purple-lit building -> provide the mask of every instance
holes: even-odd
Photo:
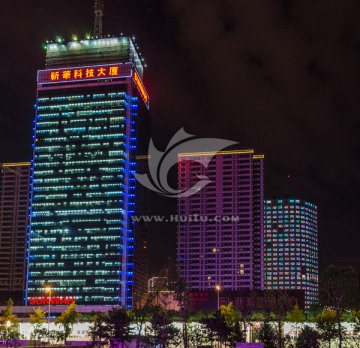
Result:
[[[293,199],[277,199],[273,200],[266,200],[264,206],[264,226],[265,264],[265,288],[268,290],[275,290],[279,289],[290,290],[303,290],[305,293],[305,307],[307,308],[318,301],[318,238],[317,207],[313,204],[306,201]]]
[[[232,290],[247,289],[252,290],[264,288],[263,260],[263,198],[264,194],[263,185],[264,178],[263,163],[264,155],[254,155],[254,150],[236,150],[216,152],[184,153],[178,155],[178,189],[182,191],[190,188],[194,194],[178,199],[178,206],[179,221],[178,226],[178,259],[180,273],[190,289],[203,291],[219,289],[224,290]],[[199,188],[199,175],[208,177],[210,181],[205,187]],[[210,162],[205,168],[210,156]]]

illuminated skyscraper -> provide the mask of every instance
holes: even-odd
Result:
[[[296,290],[305,290],[305,305],[307,308],[318,301],[318,235],[317,208],[314,204],[301,200],[289,199],[279,200],[265,200],[264,213],[265,277],[265,288],[271,290],[279,289]]]
[[[189,196],[179,198],[178,203],[179,222],[178,227],[178,259],[180,274],[186,282],[190,289],[203,291],[208,290],[215,290],[215,286],[220,286],[221,290],[260,290],[264,288],[263,265],[263,198],[264,194],[263,183],[264,178],[263,163],[264,155],[255,155],[253,150],[228,151],[179,154],[178,161],[178,187],[181,192],[192,187],[195,193]],[[199,190],[196,185],[199,180],[199,176],[206,176],[211,182]],[[204,166],[212,156],[208,166]]]
[[[23,291],[25,283],[25,250],[28,219],[29,184],[30,172],[30,163],[4,163],[0,165],[0,300],[6,300],[11,296],[17,303],[23,296]]]
[[[137,229],[131,218],[136,209],[136,182],[132,174],[136,169],[136,154],[142,153],[141,144],[148,141],[142,133],[143,129],[147,129],[149,98],[142,81],[143,65],[133,42],[129,37],[119,37],[63,43],[52,43],[47,45],[46,68],[38,72],[37,87],[36,117],[34,125],[34,153],[31,170],[31,218],[30,247],[28,251],[28,278],[26,296],[44,296],[44,285],[50,285],[55,296],[74,296],[77,304],[121,305],[132,307],[134,282],[137,268],[134,264],[134,249]]]

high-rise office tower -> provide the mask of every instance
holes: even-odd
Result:
[[[143,153],[142,144],[147,143],[149,97],[142,81],[143,65],[132,39],[127,36],[47,44],[46,69],[38,71],[37,88],[36,115],[34,126],[34,153],[31,171],[31,223],[28,278],[26,296],[44,296],[44,286],[52,286],[52,294],[59,296],[74,296],[77,304],[110,305],[115,304],[132,307],[134,280],[138,266],[134,262],[134,250],[136,235],[136,227],[132,217],[136,209],[136,182],[132,174],[136,169],[136,155]]]
[[[178,227],[178,260],[180,273],[190,289],[203,290],[214,290],[216,286],[220,286],[222,290],[257,289],[263,289],[263,197],[264,193],[263,186],[264,175],[263,166],[263,155],[254,155],[254,150],[237,150],[231,151],[192,153],[178,154],[178,187],[181,191],[191,188],[194,194],[179,198],[178,203],[179,222]],[[211,182],[201,189],[196,187],[199,175],[208,177]],[[207,167],[204,166],[213,155]]]
[[[318,236],[317,207],[313,204],[306,201],[293,199],[276,199],[274,200],[266,200],[264,206],[264,254],[265,276],[265,288],[271,290],[281,289],[290,290],[303,290],[305,293],[305,305],[307,308],[318,301]]]
[[[28,221],[29,179],[30,181],[30,163],[4,163],[0,165],[0,297],[2,301],[11,297],[17,302],[22,300],[25,281],[25,250]]]

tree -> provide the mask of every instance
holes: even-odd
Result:
[[[324,309],[324,307],[319,304],[312,304],[306,313],[306,321],[315,323],[317,318],[322,312]]]
[[[175,296],[175,300],[177,301],[180,308],[180,313],[182,325],[182,336],[183,344],[184,348],[188,348],[189,343],[188,334],[189,309],[189,303],[190,305],[189,297],[185,281],[176,273],[176,280],[173,282],[174,286]]]
[[[321,340],[328,343],[328,347],[330,348],[331,346],[331,342],[338,336],[337,321],[337,312],[331,309],[326,309],[317,317],[316,322],[316,327],[320,335]]]
[[[107,314],[105,313],[98,313],[93,316],[92,321],[93,324],[88,331],[88,333],[92,340],[93,344],[97,344],[99,347],[103,344],[107,344],[108,342],[108,336],[107,318]]]
[[[204,317],[199,321],[205,326],[207,333],[207,338],[210,343],[216,340],[221,344],[230,345],[234,345],[238,342],[244,342],[244,337],[241,325],[241,318],[242,320],[241,312],[234,307],[232,301],[228,305],[224,306],[220,306],[219,311],[215,312],[214,316],[208,317]]]
[[[230,339],[231,344],[235,344],[238,342],[243,342],[244,340],[244,335],[240,324],[241,318],[242,320],[241,312],[234,307],[232,302],[231,302],[226,306],[220,306],[220,312],[224,319],[226,327],[227,327],[229,333]]]
[[[324,306],[328,306],[334,308],[336,313],[337,333],[339,344],[339,348],[342,348],[343,338],[343,330],[341,326],[341,321],[342,311],[345,309],[357,309],[360,303],[359,298],[359,278],[355,271],[351,267],[341,268],[333,266],[329,266],[323,275],[320,280],[320,301]]]
[[[298,334],[298,323],[301,323],[305,321],[305,315],[302,309],[299,308],[298,304],[295,304],[295,305],[292,310],[287,313],[286,318],[288,321],[296,323],[295,324],[295,329],[296,333],[295,335],[297,338]]]
[[[278,347],[277,342],[277,336],[276,332],[268,320],[266,319],[260,329],[258,330],[257,335],[258,340],[263,343],[265,348],[276,348]]]
[[[202,324],[205,329],[205,332],[206,340],[209,341],[211,346],[213,346],[213,344],[217,339],[218,343],[221,339],[221,333],[224,321],[222,317],[221,319],[218,315],[219,312],[216,312],[213,316],[209,317],[204,317],[200,319],[200,324]]]
[[[136,323],[136,331],[135,335],[136,343],[136,348],[139,348],[144,340],[143,331],[146,325],[146,321],[151,319],[154,308],[153,303],[156,297],[160,293],[157,289],[154,291],[149,292],[143,297],[143,301],[139,301],[136,305],[131,311],[131,314],[133,322]]]
[[[172,344],[178,347],[179,343],[179,336],[180,332],[172,323],[168,315],[167,311],[165,311],[159,307],[155,307],[154,312],[150,321],[150,325],[148,335],[146,335],[149,344],[160,348],[165,348]]]
[[[208,344],[209,342],[208,337],[207,339],[206,327],[202,324],[194,323],[190,323],[188,327],[188,333],[187,331],[188,337],[188,344],[189,348],[196,348],[200,346],[204,346]]]
[[[73,301],[68,307],[65,312],[63,312],[60,316],[55,319],[55,324],[59,324],[63,326],[64,331],[64,341],[66,341],[71,334],[73,326],[81,317],[81,314],[77,313],[76,310],[76,305]]]
[[[287,339],[284,335],[284,321],[286,314],[289,309],[288,294],[286,290],[279,290],[275,291],[269,291],[266,296],[271,305],[274,318],[277,324],[276,326],[277,336],[277,348],[284,348]]]
[[[352,344],[353,347],[360,348],[360,311],[357,311],[355,310],[351,312],[351,324],[353,332],[353,334],[349,339],[349,340]]]
[[[18,338],[19,334],[17,329],[18,327],[19,321],[18,317],[14,314],[13,313],[13,305],[14,303],[12,299],[10,298],[7,302],[6,308],[5,309],[1,311],[0,320],[0,330],[2,339],[6,341],[7,346],[10,344],[11,340]]]
[[[65,337],[65,332],[55,330],[51,330],[48,335],[48,341],[51,342],[64,342],[66,340]]]
[[[265,321],[267,317],[267,313],[260,311],[255,311],[250,313],[248,318],[250,321],[257,322],[263,322]]]
[[[318,332],[314,329],[307,325],[305,325],[302,330],[300,334],[298,336],[296,342],[296,348],[320,348],[320,341],[319,343],[320,336]]]
[[[232,340],[232,329],[226,322],[225,316],[221,312],[221,306],[219,310],[215,312],[215,314],[211,317],[201,319],[201,323],[205,325],[208,335],[208,339],[211,343],[216,339],[220,345],[225,344],[231,344]],[[224,313],[224,307],[223,310]]]
[[[36,308],[38,309],[34,309],[34,313],[30,315],[30,323],[33,327],[33,331],[32,332],[31,337],[34,342],[34,347],[36,347],[38,341],[41,342],[42,338],[47,336],[47,332],[46,328],[43,327],[43,325],[46,321],[45,317],[46,313],[40,308]]]
[[[122,308],[112,308],[108,313],[106,320],[107,327],[109,340],[114,339],[118,341],[123,343],[131,338],[132,330],[130,325],[132,321],[128,311]]]

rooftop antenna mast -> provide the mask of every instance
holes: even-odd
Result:
[[[288,185],[287,189],[288,187],[287,192],[287,197],[285,198],[290,199],[291,191],[291,186],[293,178],[293,175],[290,173],[288,173],[287,176],[287,187]]]
[[[94,10],[95,14],[94,31],[94,37],[97,38],[102,38],[102,21],[104,6],[103,0],[95,0]]]

